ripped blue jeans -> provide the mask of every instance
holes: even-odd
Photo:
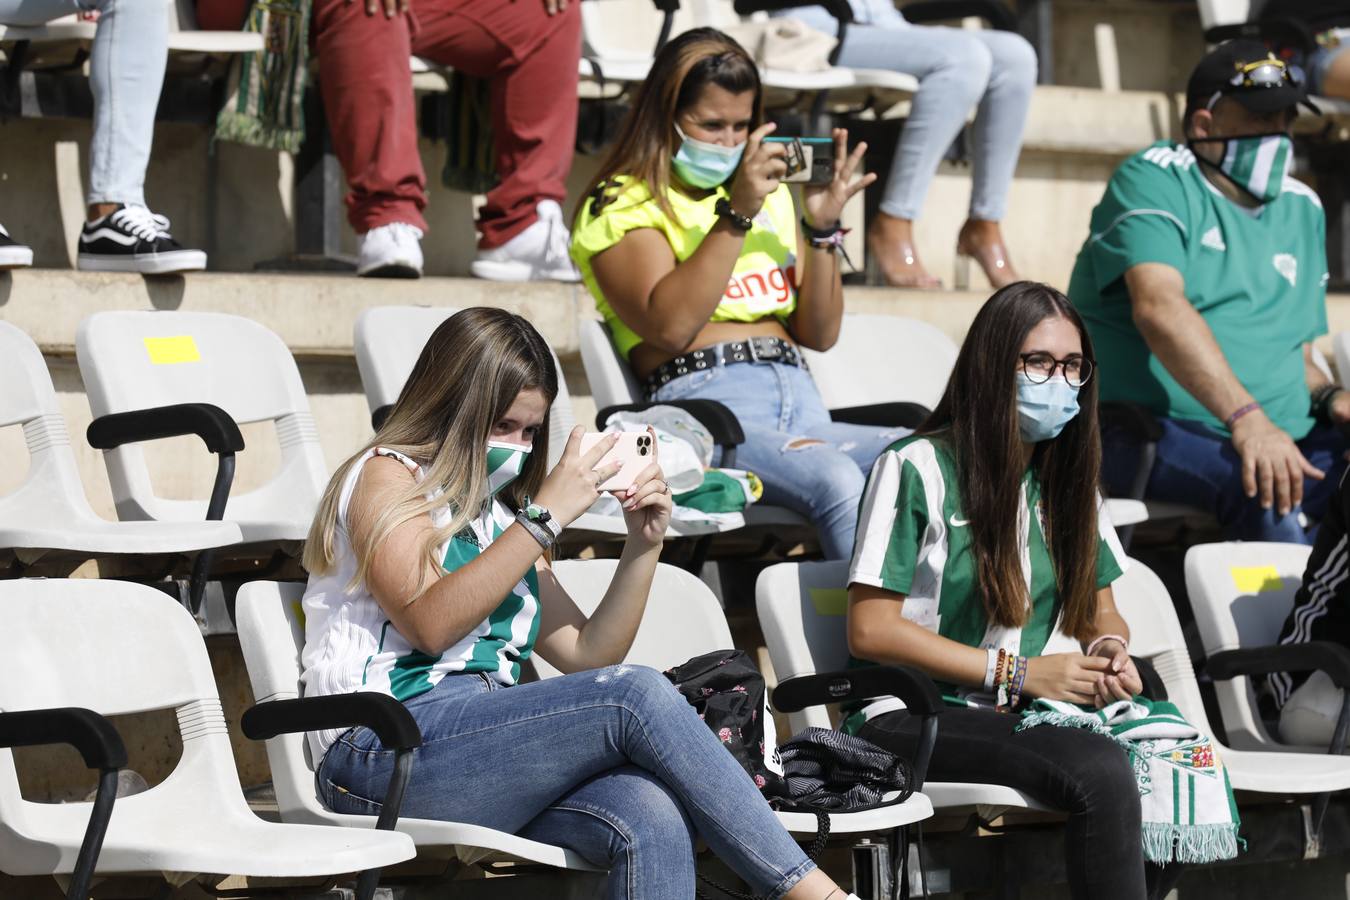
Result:
[[[683,375],[662,386],[652,397],[657,401],[700,398],[719,401],[736,413],[747,441],[736,450],[736,466],[754,473],[765,483],[763,502],[786,507],[808,517],[818,530],[824,556],[828,559],[848,559],[852,553],[859,505],[867,477],[875,460],[887,446],[911,432],[906,428],[891,429],[833,422],[807,369],[772,362],[720,366]]]
[[[448,675],[429,691],[404,701],[423,733],[402,810],[404,816],[476,824],[568,848],[608,872],[607,900],[688,900],[695,895],[695,836],[699,836],[759,896],[779,898],[816,867],[781,825],[753,782],[667,678],[648,667],[620,665],[505,688],[478,674]],[[343,734],[327,750],[316,774],[320,799],[339,813],[378,815],[395,757],[368,728],[355,728]]]

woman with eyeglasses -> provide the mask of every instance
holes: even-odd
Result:
[[[1099,707],[1141,693],[1143,683],[1128,653],[1129,629],[1113,603],[1111,586],[1126,562],[1098,492],[1100,457],[1092,345],[1076,312],[1061,293],[1045,285],[1022,281],[1001,289],[983,306],[973,322],[942,400],[918,433],[891,446],[876,462],[865,492],[849,576],[848,638],[852,655],[867,662],[915,665],[932,676],[954,707],[943,715],[929,773],[931,781],[1007,784],[1068,815],[1066,860],[1072,897],[1137,900],[1146,894],[1138,789],[1126,754],[1107,737],[1072,728],[1039,728],[1016,733],[1018,707],[1038,697]],[[843,728],[891,750],[913,753],[919,723],[890,700],[851,710]]]

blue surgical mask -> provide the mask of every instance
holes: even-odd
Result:
[[[1017,372],[1017,403],[1020,435],[1023,441],[1034,443],[1052,439],[1058,436],[1069,422],[1079,414],[1078,388],[1071,385],[1061,377],[1053,377],[1043,383],[1034,383],[1022,372]]]
[[[495,441],[487,441],[487,471],[489,495],[495,495],[518,477],[523,469],[524,464],[531,451],[531,447]]]
[[[713,188],[725,182],[736,170],[745,149],[746,141],[731,148],[687,137],[676,124],[675,131],[683,140],[672,161],[672,166],[680,178],[691,186],[706,189]]]

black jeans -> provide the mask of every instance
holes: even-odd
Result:
[[[1066,832],[1066,865],[1071,896],[1078,900],[1139,900],[1147,896],[1141,836],[1141,807],[1136,782],[1125,752],[1107,738],[1084,730],[1046,725],[1014,733],[1019,717],[983,709],[951,708],[940,716],[937,738],[927,776],[929,781],[1000,784],[1023,791],[1050,807],[1068,813]],[[904,711],[883,714],[869,721],[859,733],[865,739],[912,759],[918,731],[917,721]]]

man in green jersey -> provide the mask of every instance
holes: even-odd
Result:
[[[1301,520],[1318,521],[1343,468],[1346,442],[1336,426],[1350,420],[1350,393],[1338,391],[1313,361],[1310,342],[1327,331],[1325,219],[1316,193],[1288,175],[1294,151],[1289,133],[1299,102],[1309,105],[1299,76],[1255,41],[1230,41],[1201,60],[1188,81],[1184,144],[1157,143],[1126,160],[1111,178],[1076,263],[1068,293],[1087,324],[1099,362],[1101,401],[1139,404],[1157,417],[1163,432],[1145,496],[1211,510],[1234,539],[1311,542]],[[1109,428],[1104,436],[1104,477],[1113,493],[1127,491],[1140,455],[1135,437]]]

